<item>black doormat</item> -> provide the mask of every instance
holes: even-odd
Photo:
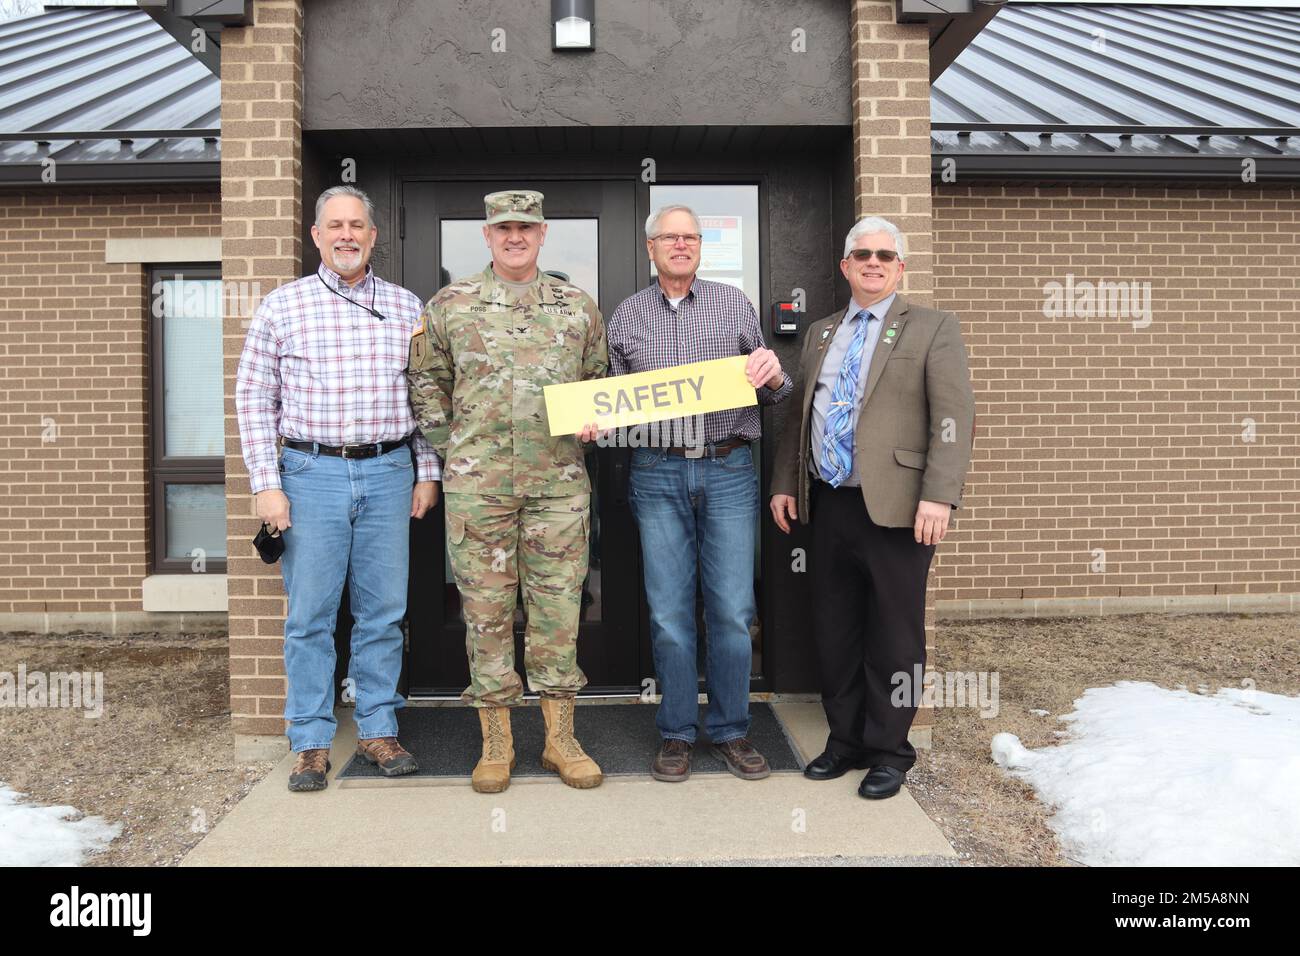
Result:
[[[416,759],[421,769],[404,777],[469,777],[481,754],[482,740],[477,712],[468,706],[407,707],[398,711],[399,741]],[[649,775],[650,765],[662,740],[654,723],[656,706],[647,704],[578,705],[575,718],[576,736],[588,754],[598,763],[605,775]],[[773,771],[801,771],[803,766],[769,703],[752,703],[749,740],[767,759]],[[512,708],[511,722],[517,761],[513,776],[555,775],[541,767],[540,756],[544,745],[545,727],[540,706],[531,705]],[[728,773],[725,762],[714,756],[703,733],[692,752],[692,773]],[[384,778],[380,770],[355,754],[338,776],[342,778]],[[700,727],[704,722],[704,705],[700,708]]]

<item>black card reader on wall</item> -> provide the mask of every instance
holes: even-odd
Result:
[[[788,301],[774,303],[772,309],[772,334],[777,335],[795,335],[798,331],[798,318],[799,312],[796,308],[796,303]]]

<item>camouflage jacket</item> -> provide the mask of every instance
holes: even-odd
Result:
[[[578,494],[590,491],[582,446],[575,435],[550,437],[543,393],[544,386],[603,377],[608,367],[605,325],[593,299],[577,287],[541,273],[521,298],[498,280],[490,266],[483,273],[448,284],[427,303],[411,340],[407,373],[413,410],[418,427],[442,458],[444,491],[544,497]]]

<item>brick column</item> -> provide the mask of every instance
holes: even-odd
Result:
[[[850,13],[855,205],[857,216],[879,215],[895,223],[906,236],[908,256],[900,293],[930,305],[933,296],[930,125],[929,39],[928,26],[896,24],[894,0],[854,0]],[[932,568],[926,599],[926,642],[930,659],[934,651],[934,597],[940,575],[941,545]],[[934,710],[923,707],[913,723],[912,738],[915,745],[928,746]]]
[[[278,565],[266,566],[253,551],[250,541],[259,528],[240,447],[233,395],[236,368],[251,311],[228,308],[237,288],[241,303],[250,292],[261,295],[301,275],[303,47],[303,0],[257,0],[253,5],[254,26],[223,31],[221,62],[222,100],[222,259],[228,306],[224,324],[226,455],[225,460],[228,519],[231,709],[238,748],[245,753],[287,750],[282,717],[285,691],[282,649],[285,599]]]
[[[930,159],[929,44],[927,25],[896,25],[894,0],[854,0],[851,17],[851,42],[855,202],[857,215],[880,215],[897,224],[907,237],[908,258],[901,292],[929,304],[933,293]]]

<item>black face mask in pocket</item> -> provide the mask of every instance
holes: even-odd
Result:
[[[273,564],[282,556],[285,546],[282,531],[271,531],[270,526],[264,523],[258,533],[253,540],[253,544],[264,562],[268,564]]]

